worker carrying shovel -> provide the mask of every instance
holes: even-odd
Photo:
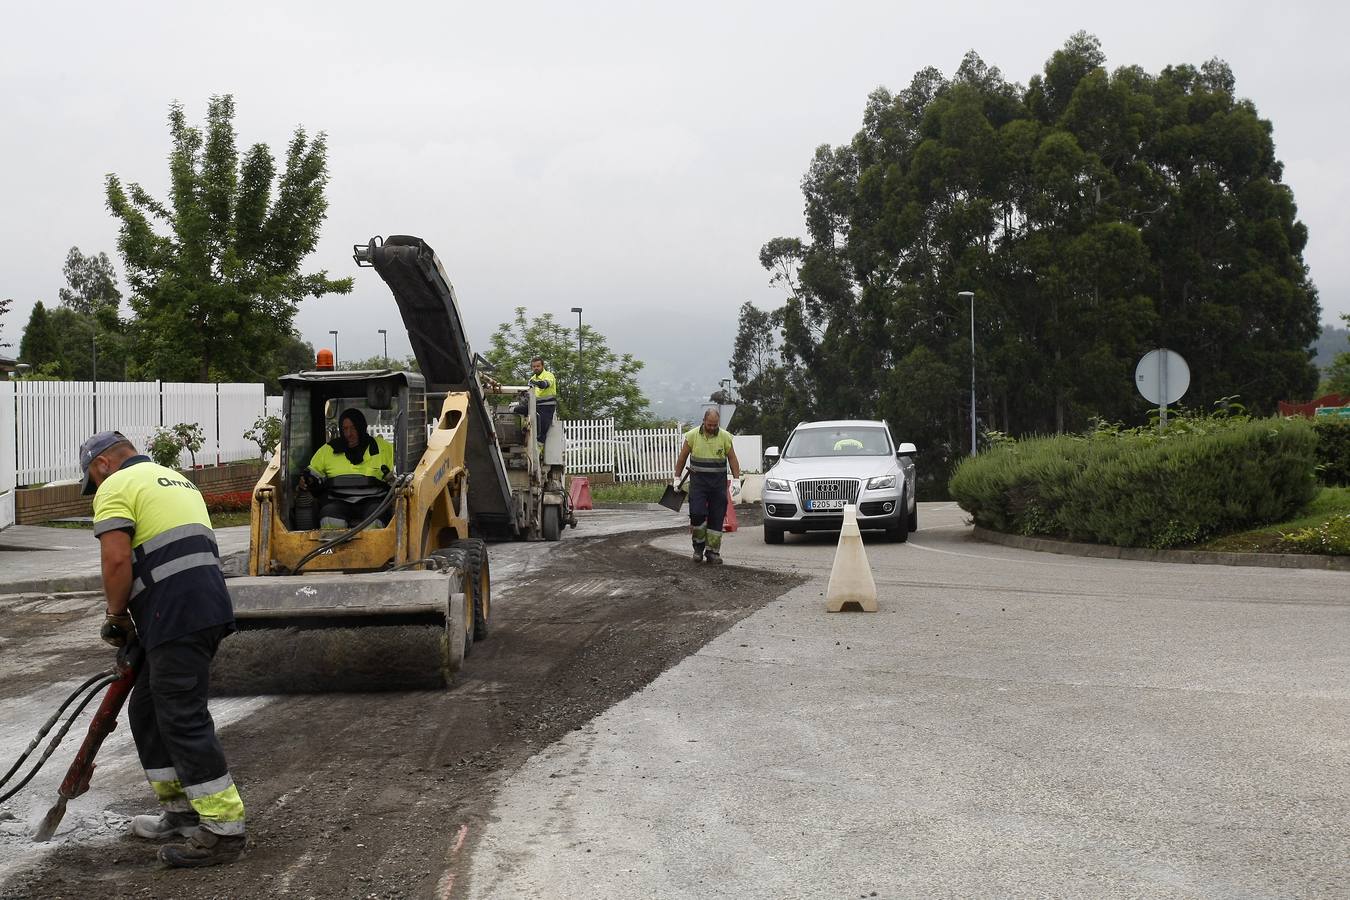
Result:
[[[727,468],[729,463],[732,476],[738,484],[741,477],[740,465],[734,450],[732,434],[720,429],[720,412],[710,407],[705,413],[700,427],[687,432],[675,467],[674,484],[679,485],[687,461],[690,469],[689,511],[694,560],[717,564],[723,561],[720,554],[728,497]]]
[[[186,842],[165,844],[157,855],[169,867],[205,866],[237,860],[245,846],[245,813],[207,707],[209,668],[220,641],[234,630],[234,613],[222,574],[217,544],[203,498],[194,484],[177,471],[155,464],[118,431],[103,431],[89,438],[80,448],[84,495],[93,494],[94,532],[100,542],[103,582],[108,607],[100,637],[117,648],[138,637],[145,654],[128,702],[128,720],[142,766],[162,809],[161,815],[134,816],[129,830],[137,837],[157,841],[186,837]]]

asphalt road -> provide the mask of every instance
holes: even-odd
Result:
[[[733,563],[806,573],[813,579],[736,625],[640,691],[536,755],[502,786],[462,886],[474,897],[1248,897],[1346,897],[1350,888],[1350,580],[1345,573],[1068,558],[975,543],[956,507],[925,504],[919,533],[903,546],[868,540],[867,550],[880,595],[880,613],[825,614],[823,596],[835,545],[827,537],[789,537],[786,546],[765,546],[756,527],[729,536],[723,554]],[[687,539],[667,536],[656,545],[684,555]]]

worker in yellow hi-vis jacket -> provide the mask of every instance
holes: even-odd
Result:
[[[173,867],[207,866],[237,859],[245,846],[245,810],[231,776],[207,706],[210,664],[221,640],[235,630],[234,613],[222,574],[217,544],[204,501],[196,486],[178,471],[158,465],[142,454],[119,432],[101,431],[80,447],[84,495],[93,494],[94,532],[100,542],[106,617],[100,636],[117,647],[137,637],[146,654],[128,702],[128,721],[145,774],[161,805],[162,814],[133,817],[131,833],[151,841],[187,837],[187,842],[161,846],[158,859]]]

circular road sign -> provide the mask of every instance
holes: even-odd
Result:
[[[1158,405],[1169,405],[1180,399],[1188,389],[1190,381],[1190,370],[1183,357],[1173,351],[1165,349],[1156,349],[1145,354],[1136,366],[1135,375],[1136,386],[1143,397],[1151,403]]]

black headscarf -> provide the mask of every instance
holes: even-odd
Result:
[[[374,438],[369,435],[367,422],[363,414],[355,408],[348,408],[342,412],[339,418],[339,434],[329,445],[334,453],[344,454],[353,465],[359,465],[367,455],[378,455],[379,450]],[[348,447],[345,438],[341,432],[341,425],[344,420],[351,420],[358,433],[358,439],[355,447]]]

